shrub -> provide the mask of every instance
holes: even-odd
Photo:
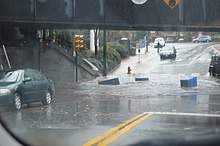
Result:
[[[82,49],[78,51],[79,56],[85,58],[94,58],[94,52],[93,52],[90,50],[88,50]]]
[[[120,64],[121,60],[121,57],[119,53],[114,49],[110,49],[107,53],[107,63],[109,70],[113,69],[115,67],[119,64]]]
[[[130,50],[129,49],[124,47],[123,45],[116,42],[114,42],[110,44],[111,48],[116,49],[116,51],[120,54],[121,58],[125,58],[129,57],[130,53]]]
[[[90,50],[81,50],[79,51],[79,55],[81,58],[85,58],[98,68],[100,71],[101,73],[103,70],[103,66],[102,61],[103,63],[103,51],[101,50],[98,51],[97,58],[94,57],[94,52],[93,52]],[[120,54],[115,50],[117,49],[110,49],[108,50],[107,51],[107,61],[106,59],[107,65],[107,70],[109,71],[116,67],[121,62],[121,58]]]

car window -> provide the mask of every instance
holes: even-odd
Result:
[[[14,71],[7,73],[0,81],[3,82],[15,82],[20,80],[21,78],[21,71]]]
[[[30,77],[33,81],[34,80],[33,75],[31,70],[27,69],[28,70],[25,70],[24,74],[24,78]]]
[[[156,37],[155,42],[162,41],[165,39],[161,38],[157,38]]]
[[[39,81],[44,79],[44,76],[39,72],[35,70],[30,71],[32,72],[33,79],[36,81]]]
[[[216,59],[217,62],[220,62],[220,56],[217,56]]]
[[[172,47],[168,48],[166,49],[172,51],[175,49]]]

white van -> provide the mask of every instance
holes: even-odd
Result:
[[[158,41],[161,47],[162,45],[162,47],[165,46],[165,42],[164,38],[160,37],[159,37],[155,39],[154,42],[154,48],[157,48],[158,46]]]

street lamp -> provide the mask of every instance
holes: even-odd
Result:
[[[139,5],[143,4],[148,0],[132,0],[133,3],[134,1],[134,3]]]

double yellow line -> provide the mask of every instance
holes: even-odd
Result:
[[[108,144],[121,135],[127,131],[132,127],[144,120],[148,118],[153,115],[153,113],[147,114],[148,113],[144,113],[140,114],[129,120],[128,120],[121,124],[115,127],[110,129],[104,133],[89,141],[82,146],[103,146]]]

